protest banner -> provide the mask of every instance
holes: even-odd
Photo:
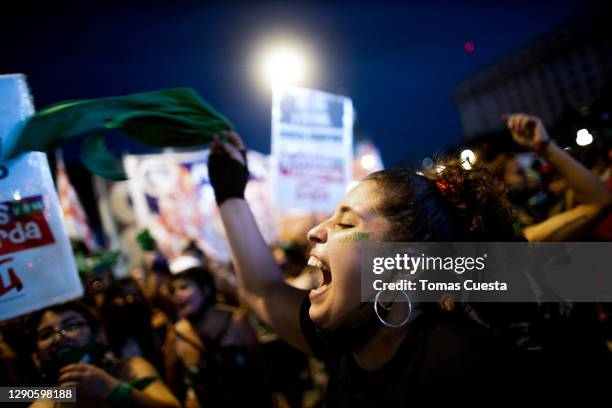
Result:
[[[129,179],[130,194],[139,226],[148,228],[163,254],[171,259],[178,256],[191,240],[209,257],[219,262],[229,262],[230,254],[221,220],[208,177],[207,163],[209,150],[200,151],[137,155],[125,155],[124,166]],[[249,150],[248,155],[250,178],[245,195],[267,242],[273,242],[276,238],[275,218],[273,212],[268,182],[268,168],[267,157]]]
[[[46,306],[82,296],[82,289],[72,254],[71,247],[65,232],[61,212],[46,158],[42,152],[23,153],[19,158],[2,163],[2,171],[8,175],[0,180],[0,319],[5,319],[23,314]]]
[[[89,251],[95,251],[100,249],[95,236],[89,224],[86,213],[81,203],[78,195],[69,178],[61,151],[58,149],[55,154],[56,160],[56,182],[60,205],[64,215],[64,220],[68,236],[72,239],[78,241],[83,242]]]
[[[330,212],[346,193],[347,185],[351,181],[353,116],[352,102],[349,98],[320,91],[294,87],[273,87],[272,118],[272,172],[275,202],[276,207],[282,209],[304,209],[316,212]]]
[[[7,319],[82,296],[83,291],[69,241],[66,233],[61,210],[45,154],[38,152],[26,152],[13,159],[0,161],[0,320]],[[34,111],[25,78],[21,75],[2,75],[0,79],[0,97],[4,102],[0,110],[0,136],[3,152],[12,143],[15,132]]]

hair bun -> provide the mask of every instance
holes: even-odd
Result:
[[[490,172],[480,164],[472,165],[469,170],[465,169],[458,160],[444,162],[436,166],[439,170],[429,176],[434,183],[443,200],[455,209],[454,218],[464,226],[468,236],[463,238],[476,241],[489,240],[493,237],[499,237],[501,233],[507,233],[509,237],[514,235],[514,230],[508,230],[508,225],[512,225],[512,213],[500,184],[496,183]]]

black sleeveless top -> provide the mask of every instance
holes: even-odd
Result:
[[[205,347],[201,347],[177,331],[177,337],[193,346],[200,351],[200,359],[197,365],[186,366],[181,362],[184,384],[193,388],[200,403],[204,407],[270,407],[272,399],[266,377],[257,363],[253,361],[248,352],[241,347],[235,346],[221,346],[220,344],[232,321],[233,315],[229,313],[221,329],[214,338],[208,338],[201,333],[198,333]]]
[[[534,373],[527,365],[527,353],[468,318],[457,313],[445,312],[424,312],[405,328],[410,331],[393,358],[381,369],[373,372],[367,371],[358,366],[353,357],[352,352],[335,349],[332,343],[317,334],[316,327],[308,315],[310,302],[307,296],[302,305],[300,316],[302,331],[314,355],[326,362],[329,374],[329,379],[326,398],[327,407],[349,407],[353,408],[370,407],[403,407],[414,406],[417,399],[425,399],[430,403],[434,401],[474,401],[474,395],[480,393],[500,393],[504,395],[517,390],[525,390],[524,386],[529,384]]]

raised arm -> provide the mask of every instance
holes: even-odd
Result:
[[[236,133],[229,133],[227,142],[215,140],[211,147],[211,155],[209,159],[209,175],[215,194],[231,251],[233,261],[241,291],[249,304],[263,321],[285,340],[302,351],[310,352],[300,326],[299,311],[306,292],[292,287],[283,281],[281,272],[261,234],[251,211],[244,197],[244,191],[248,177],[244,144]]]
[[[514,139],[518,144],[531,149],[545,158],[567,181],[569,187],[573,189],[577,199],[581,204],[572,209],[556,215],[540,223],[524,228],[523,233],[528,241],[569,241],[582,238],[588,234],[597,223],[605,215],[612,205],[612,195],[595,175],[565,151],[557,146],[550,138],[540,119],[536,117],[523,114],[514,114],[507,117],[506,121]]]

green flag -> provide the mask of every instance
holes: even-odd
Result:
[[[117,97],[61,102],[38,111],[27,121],[11,151],[7,155],[9,159],[23,152],[32,150],[43,151],[52,150],[64,141],[83,134],[92,133],[84,143],[81,154],[81,158],[85,167],[100,176],[116,180],[125,179],[125,174],[119,160],[107,149],[104,138],[104,130],[109,129],[117,129],[137,142],[154,147],[186,147],[200,145],[211,141],[213,134],[221,136],[224,131],[232,130],[233,126],[229,121],[200,98],[195,91],[189,88],[177,88],[160,90]]]

